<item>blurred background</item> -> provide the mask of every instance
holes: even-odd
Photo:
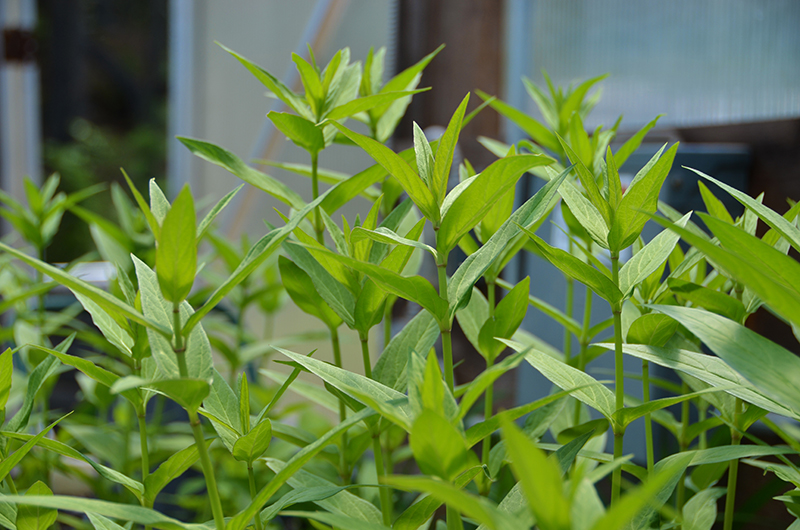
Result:
[[[305,153],[278,134],[264,114],[281,109],[260,83],[214,41],[243,54],[297,90],[300,86],[290,52],[308,57],[307,42],[313,47],[318,63],[325,64],[339,48],[350,46],[353,60],[364,60],[370,48],[387,47],[386,78],[413,64],[443,43],[447,46],[426,68],[420,86],[434,89],[416,96],[391,142],[397,150],[411,145],[411,121],[425,128],[446,123],[465,94],[479,89],[539,118],[521,80],[524,76],[543,86],[545,70],[556,86],[605,74],[600,101],[585,124],[590,131],[602,124],[609,128],[623,115],[618,137],[620,142],[661,113],[665,115],[625,171],[634,173],[658,143],[683,142],[662,198],[684,212],[702,205],[695,181],[680,165],[688,164],[764,199],[769,206],[783,213],[800,195],[800,8],[798,0],[401,0],[46,0],[0,0],[0,189],[22,200],[24,176],[38,183],[55,171],[61,175],[61,189],[70,193],[96,183],[123,182],[119,168],[123,166],[141,191],[152,177],[172,196],[187,182],[197,199],[215,201],[239,184],[235,176],[192,156],[174,137],[180,135],[202,138],[224,146],[246,160],[266,158],[306,164]],[[272,208],[280,203],[250,188],[221,216],[220,231],[237,237],[243,230],[256,237],[264,233],[263,221],[280,222]],[[485,110],[462,132],[459,152],[479,170],[495,159],[477,140],[481,135],[511,143],[525,136],[493,111]],[[538,262],[520,260],[510,269],[508,281],[533,276],[532,294],[563,308],[565,287],[562,275]],[[47,254],[49,261],[70,261],[94,249],[86,224],[67,214]],[[353,174],[372,164],[367,154],[336,144],[322,153],[320,167]],[[530,367],[509,384],[500,405],[529,400],[548,390]],[[798,347],[790,329],[767,314],[758,314],[748,324],[795,352]],[[564,331],[530,311],[525,326],[543,339],[560,347]],[[288,333],[308,326],[297,310],[283,310],[276,326]],[[115,217],[107,191],[83,204],[103,216]],[[310,196],[310,186],[275,168],[261,168]],[[369,207],[360,198],[342,212],[350,219]],[[532,177],[520,181],[520,198],[537,191]],[[472,364],[466,352],[459,378],[469,381]],[[605,317],[601,309],[595,310],[596,321]],[[574,299],[584,299],[578,286]],[[480,101],[473,96],[469,111]]]

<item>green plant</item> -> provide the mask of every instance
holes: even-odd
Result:
[[[398,154],[384,145],[416,90],[421,71],[439,50],[383,85],[382,51],[370,52],[363,66],[342,49],[323,70],[295,55],[305,93],[295,94],[258,66],[230,52],[296,113],[270,113],[277,128],[310,154],[310,166],[268,163],[312,178],[312,200],[306,203],[297,192],[223,148],[201,140],[181,138],[191,151],[281,200],[290,210],[256,243],[235,245],[214,231],[213,222],[240,188],[220,199],[200,220],[188,186],[171,203],[152,180],[147,201],[128,178],[132,201],[116,186],[110,191],[121,222],[114,224],[76,206],[81,196],[56,196],[53,179],[41,191],[28,184],[28,208],[3,195],[4,210],[36,257],[3,241],[0,276],[4,310],[15,308],[18,323],[2,336],[16,343],[0,356],[0,524],[10,528],[47,528],[56,522],[79,528],[214,528],[233,530],[275,528],[281,518],[300,518],[313,528],[428,529],[443,504],[447,515],[437,528],[538,529],[712,528],[718,499],[725,496],[724,527],[732,528],[739,462],[762,468],[795,489],[777,498],[798,515],[800,472],[789,457],[800,449],[797,429],[766,417],[766,412],[800,420],[800,396],[795,389],[800,363],[791,353],[743,326],[748,316],[764,305],[794,327],[800,326],[800,266],[786,255],[790,247],[800,250],[796,204],[783,216],[704,174],[746,206],[744,215],[735,220],[704,184],[700,188],[709,214],[699,214],[714,239],[684,215],[657,201],[678,146],[660,149],[623,193],[618,169],[639,146],[655,119],[612,153],[610,146],[619,126],[587,133],[581,123],[597,99],[587,95],[600,77],[567,90],[526,86],[545,117],[544,125],[490,96],[470,114],[465,96],[440,139],[430,143],[414,124],[414,147]],[[115,265],[116,274],[106,291],[45,262],[43,250],[67,207],[89,225],[101,256]],[[458,169],[460,184],[448,190],[454,150],[463,127],[488,104],[517,123],[532,137],[513,146],[482,140],[500,158],[478,173],[466,159]],[[536,278],[512,284],[501,278],[504,267],[520,252],[531,252],[589,288],[583,322],[573,318],[570,289],[564,312],[529,294]],[[258,311],[270,318],[287,298],[322,324],[331,352],[294,353],[310,335],[291,337],[249,330],[244,315]],[[526,361],[558,387],[544,398],[496,413],[493,404],[494,382]],[[318,168],[319,153],[334,140],[364,150],[378,163],[351,177]],[[388,336],[377,362],[368,348],[369,331],[387,318],[396,297],[414,302],[423,308],[395,337]],[[31,315],[23,302],[42,295],[57,283],[69,288],[92,319],[96,330],[73,321],[77,308]],[[486,369],[472,381],[455,382],[451,334],[455,321],[486,362]],[[61,374],[76,369],[86,401],[65,417],[48,409],[46,395]],[[529,306],[564,326],[566,341],[562,352],[520,328]],[[569,239],[568,249],[554,248],[534,233],[560,201]],[[343,369],[338,331],[344,323],[359,334],[364,373]],[[627,425],[641,418],[648,432],[644,467],[621,453]],[[94,499],[63,495],[46,484],[53,469],[91,488]],[[613,391],[585,371],[589,362],[609,349],[615,356]],[[661,424],[678,442],[679,452],[658,458],[653,449],[651,421]],[[534,196],[515,201],[515,183],[527,171],[548,181]],[[359,195],[372,203],[364,218],[333,220],[339,209]],[[759,421],[789,444],[770,447],[747,431]],[[608,301],[614,318],[591,325],[592,296]],[[436,285],[418,274],[419,253],[430,254],[439,271]],[[649,377],[649,362],[677,370],[681,386]],[[622,372],[623,354],[642,359],[642,375]],[[643,401],[624,393],[624,379],[642,379]],[[666,228],[646,244],[640,235],[651,218]],[[595,485],[610,476],[612,493],[607,509]],[[468,255],[449,276],[446,269],[456,245]],[[262,361],[274,354],[291,372],[267,370]],[[363,122],[367,136],[342,125],[348,117]],[[664,386],[673,396],[650,400],[651,386]],[[707,434],[719,426],[730,432],[730,444]],[[306,398],[299,406],[283,398],[290,390]],[[179,422],[165,422],[170,407],[182,410]],[[761,239],[755,236],[759,218],[771,228]],[[429,223],[437,236],[429,245],[421,236]],[[324,389],[299,377],[303,371],[324,382]],[[604,452],[608,428],[614,437],[613,454]],[[36,271],[33,276],[11,264],[19,259]],[[180,517],[167,515],[170,502],[185,510]],[[569,350],[573,334],[581,345],[577,356]],[[633,256],[622,265],[619,254],[630,246]],[[487,297],[475,286],[482,277],[489,288]],[[714,485],[728,471],[727,491]],[[434,345],[441,335],[443,369]],[[331,412],[338,421],[310,409],[312,405]],[[697,408],[699,421],[691,422],[690,404]],[[190,494],[206,490],[208,503]],[[508,290],[498,301],[494,286]],[[667,408],[679,404],[680,418]],[[54,346],[48,336],[64,337]]]

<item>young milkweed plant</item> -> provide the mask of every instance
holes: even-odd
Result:
[[[362,65],[343,48],[324,67],[294,54],[304,93],[296,93],[258,65],[228,49],[287,109],[267,115],[279,131],[308,154],[308,164],[259,161],[311,179],[311,202],[302,199],[303,180],[292,187],[252,167],[224,148],[199,139],[180,138],[192,152],[283,202],[282,222],[256,241],[233,242],[215,230],[214,220],[242,187],[233,190],[202,215],[188,186],[170,202],[153,180],[146,198],[125,175],[132,198],[118,185],[110,190],[119,221],[103,219],[78,205],[98,188],[65,197],[53,176],[40,189],[26,180],[27,206],[0,192],[1,214],[17,230],[0,243],[0,311],[9,315],[0,334],[9,347],[0,356],[0,526],[14,530],[65,528],[115,530],[132,528],[241,530],[252,528],[575,530],[670,528],[709,530],[718,521],[729,530],[737,519],[737,475],[741,464],[756,467],[787,484],[777,501],[800,518],[800,471],[792,459],[799,449],[800,359],[744,325],[761,306],[800,330],[800,265],[786,253],[800,250],[797,203],[782,216],[747,195],[697,171],[707,213],[679,213],[657,199],[679,147],[664,145],[623,190],[619,171],[659,118],[612,150],[619,123],[588,133],[582,124],[599,98],[596,78],[566,89],[524,82],[544,122],[480,91],[483,103],[468,114],[469,94],[454,111],[442,137],[432,142],[413,124],[413,147],[398,153],[386,146],[418,87],[423,70],[441,48],[384,83],[384,50],[371,51]],[[478,171],[467,161],[452,167],[460,132],[487,105],[514,122],[530,137],[513,145],[480,139],[499,159]],[[512,284],[502,276],[506,264],[524,252],[557,267],[568,281],[564,312],[533,296],[536,278]],[[63,267],[46,263],[46,249],[68,209],[89,224],[98,251]],[[547,397],[498,412],[493,402],[495,381],[526,362],[553,383]],[[246,315],[261,312],[269,324],[289,299],[319,327],[296,337],[246,326]],[[458,325],[487,366],[472,382],[454,380],[452,326]],[[323,151],[334,142],[365,151],[376,163],[353,176],[320,167]],[[564,328],[563,349],[550,345],[519,327],[530,308]],[[363,363],[356,372],[343,368],[339,333],[344,325],[359,335]],[[561,208],[568,245],[554,248],[535,233],[555,208]],[[107,290],[81,279],[79,262],[99,259],[110,264]],[[646,426],[645,454],[622,454],[626,429],[639,420]],[[400,298],[421,309],[392,337],[391,308]],[[606,352],[614,357],[614,381],[597,380],[586,367]],[[517,181],[528,172],[546,181],[533,197],[517,197]],[[675,439],[676,453],[655,453],[652,423]],[[348,218],[338,211],[359,196],[371,203],[367,215]],[[744,205],[744,214],[735,220],[714,192],[718,187]],[[62,307],[48,302],[48,293],[63,285],[77,301]],[[573,314],[573,282],[587,286],[584,315]],[[82,399],[64,406],[59,384],[76,382]],[[676,371],[679,384],[650,377],[651,363]],[[757,423],[787,443],[772,447],[752,432]],[[369,333],[383,322],[385,339],[379,351],[370,351]],[[593,324],[592,305],[608,304],[613,318]],[[421,254],[436,263],[437,278],[419,275]],[[641,381],[643,400],[625,394],[625,379]],[[623,372],[624,355],[642,360],[641,374]],[[648,220],[664,228],[648,242],[640,236]],[[323,337],[330,348],[309,351],[304,343]],[[755,234],[759,220],[770,228],[761,238]],[[655,386],[670,397],[650,399]],[[467,258],[453,264],[456,246]]]

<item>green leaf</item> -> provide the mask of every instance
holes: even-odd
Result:
[[[784,348],[739,324],[720,316],[699,309],[671,306],[650,306],[655,310],[673,318],[699,338],[718,356],[752,383],[760,392],[791,409],[795,415],[800,414],[800,389],[792,382],[800,380],[800,359]]]
[[[667,281],[669,288],[672,292],[689,301],[695,306],[700,307],[717,314],[721,315],[734,321],[741,322],[746,314],[746,310],[742,302],[725,293],[707,288],[697,284],[676,278],[669,278]],[[663,344],[654,344],[657,346],[663,346]],[[648,344],[648,342],[640,342],[643,344]]]
[[[431,312],[440,324],[444,325],[447,321],[448,304],[438,294],[432,285],[425,279],[419,276],[405,277],[397,273],[374,264],[360,261],[325,250],[320,249],[316,251],[341,262],[351,268],[366,275],[386,291],[416,303]]]
[[[120,169],[132,193],[137,204],[144,215],[152,234],[157,238],[160,230],[160,222],[156,219],[149,206],[141,194],[136,188],[127,174],[124,169]]]
[[[494,503],[484,497],[465,492],[456,486],[438,479],[421,476],[403,476],[394,475],[383,477],[382,483],[390,485],[396,488],[411,491],[419,491],[426,492],[432,497],[454,508],[469,517],[493,530],[522,530],[526,528],[516,517],[500,510]]]
[[[489,105],[499,113],[512,121],[537,143],[553,152],[558,153],[562,151],[555,135],[545,126],[523,112],[497,99],[493,99]],[[489,100],[493,97],[479,90],[475,92],[485,101]]]
[[[336,328],[341,324],[342,320],[330,307],[317,292],[311,278],[305,271],[283,256],[279,256],[278,260],[282,283],[294,303],[304,312],[318,318],[330,328]]]
[[[554,199],[555,193],[568,174],[565,170],[558,177],[554,178],[542,187],[536,194],[519,207],[490,239],[476,252],[467,257],[457,270],[448,283],[448,298],[450,302],[449,317],[453,317],[458,309],[462,308],[467,303],[473,287],[478,280],[501,254],[511,240],[520,233],[519,226],[529,227],[548,214],[554,205]]]
[[[411,429],[412,418],[406,395],[401,393],[364,376],[350,372],[321,361],[294,353],[276,346],[276,350],[293,360],[344,393],[358,400],[401,426],[407,431]]]
[[[164,218],[158,240],[156,251],[156,268],[160,287],[166,299],[176,304],[184,300],[189,293],[193,283],[197,264],[196,234],[194,205],[189,186],[185,185],[174,201],[169,211]]]
[[[22,406],[19,410],[6,426],[8,430],[18,432],[27,427],[31,413],[35,403],[37,394],[49,377],[53,375],[57,370],[60,364],[57,358],[50,356],[40,362],[28,377],[26,391]],[[70,346],[74,338],[74,333],[54,348],[59,351],[66,351]]]
[[[71,366],[80,371],[93,380],[101,384],[110,389],[119,378],[119,376],[95,364],[87,359],[67,354],[57,350],[37,345],[31,345],[31,347],[37,349],[55,357],[64,364]],[[121,393],[135,408],[142,407],[142,399],[138,392],[130,391],[125,391]]]
[[[263,524],[269,523],[281,511],[286,507],[295,504],[322,501],[331,497],[353,486],[329,487],[321,487],[313,487],[300,490],[291,490],[260,513]]]
[[[701,177],[714,183],[727,192],[748,209],[752,211],[763,221],[787,240],[795,250],[800,250],[800,230],[788,220],[779,214],[748,195],[712,177],[691,168],[687,168]]]
[[[636,530],[649,527],[650,520],[653,516],[668,499],[684,472],[692,457],[678,452],[672,460],[665,459],[658,463],[653,474],[640,486],[634,489],[621,498],[619,502],[608,510],[605,515],[596,521],[591,530],[618,530],[623,529]]]
[[[311,165],[305,164],[290,163],[261,159],[252,161],[260,165],[266,165],[279,168],[306,177],[311,178],[312,174],[312,169]],[[340,184],[352,178],[349,174],[322,168],[317,168],[317,174],[319,181],[334,185]],[[367,186],[357,194],[362,196],[373,203],[380,195],[380,191],[375,187]],[[326,210],[329,214],[333,212]]]
[[[0,243],[0,250],[12,255],[39,271],[49,276],[75,293],[83,294],[111,314],[117,314],[165,334],[171,334],[169,328],[157,323],[141,314],[137,310],[110,294],[53,266],[31,257],[7,245]]]
[[[619,272],[619,282],[620,290],[626,298],[631,296],[635,287],[645,280],[663,264],[668,258],[679,239],[679,235],[664,229],[622,266]],[[691,215],[691,211],[681,218],[675,225],[684,228]]]
[[[172,329],[173,313],[173,304],[164,299],[158,284],[155,273],[135,256],[132,256],[138,279],[142,305],[145,315],[168,329]],[[202,326],[198,326],[189,333],[185,343],[185,355],[189,377],[206,380],[211,377],[213,364],[210,344],[207,336]],[[147,333],[152,354],[158,365],[160,371],[168,378],[180,378],[180,372],[177,358],[169,339],[148,329]],[[180,321],[185,324],[192,314],[192,308],[185,300],[180,306]]]
[[[259,66],[232,50],[217,42],[218,45],[233,56],[273,93],[282,101],[300,115],[312,121],[314,117],[309,108],[301,98],[286,86],[277,78]]]
[[[419,468],[423,473],[437,476],[449,482],[453,480],[468,468],[478,464],[476,457],[468,448],[463,437],[453,425],[445,418],[433,410],[426,408],[416,417],[410,430],[409,443]]]
[[[390,528],[378,523],[370,523],[345,515],[316,511],[312,512],[304,511],[286,511],[281,514],[287,517],[299,517],[305,519],[309,519],[322,522],[337,528],[357,528],[360,530],[390,530]]]
[[[272,435],[272,427],[269,419],[265,419],[249,432],[237,440],[233,447],[232,453],[235,459],[246,462],[250,465],[266,451],[269,446]]]
[[[580,225],[598,245],[604,248],[608,248],[608,228],[600,212],[588,199],[569,182],[564,182],[559,189],[559,193],[562,197],[568,206],[571,214],[575,216]]]
[[[574,113],[578,112],[584,104],[584,101],[589,90],[598,82],[606,78],[610,74],[606,74],[586,80],[582,83],[571,92],[561,107],[559,113],[559,119],[561,123],[566,123]]]
[[[130,333],[129,327],[124,318],[117,317],[120,321],[116,320],[99,305],[94,302],[90,298],[79,293],[73,293],[84,308],[91,316],[94,323],[108,341],[119,349],[119,351],[129,356],[133,356],[132,349],[134,346],[134,339]],[[123,275],[127,274],[122,270]]]
[[[800,296],[793,287],[789,286],[784,282],[778,281],[763,270],[762,266],[767,267],[762,263],[753,261],[726,249],[720,247],[686,229],[682,229],[674,226],[662,219],[654,217],[655,221],[679,233],[684,240],[691,244],[712,260],[716,268],[720,268],[730,276],[748,286],[778,314],[794,324],[800,324]],[[748,234],[740,236],[743,241],[747,241],[754,247],[759,244],[758,239]]]
[[[451,250],[465,234],[477,225],[494,205],[508,192],[512,189],[522,174],[533,167],[547,165],[553,162],[551,158],[541,155],[517,155],[503,158],[493,163],[478,175],[474,179],[457,197],[445,214],[437,235],[437,248],[444,252]]]
[[[9,397],[12,382],[13,366],[13,351],[8,347],[0,356],[0,411],[4,411]]]
[[[213,378],[208,396],[203,403],[204,408],[215,418],[211,420],[214,428],[225,446],[232,451],[236,441],[243,433],[239,411],[239,403],[236,395],[222,376],[215,368],[213,372]]]
[[[294,114],[271,111],[266,116],[271,120],[275,127],[299,147],[313,154],[317,153],[325,147],[325,140],[321,130],[313,122],[303,118]]]
[[[184,473],[187,470],[199,459],[199,455],[196,445],[193,444],[175,453],[164,462],[152,473],[144,480],[145,496],[149,504],[153,505],[159,492],[173,480]]]
[[[614,157],[617,167],[621,167],[636,150],[638,149],[647,133],[656,125],[658,121],[663,115],[658,115],[657,117],[643,127],[623,144],[617,151]]]
[[[114,483],[125,486],[129,490],[138,497],[144,492],[144,488],[141,483],[115,470],[98,463],[66,444],[57,440],[42,437],[35,443],[40,447],[44,448],[57,454],[85,462],[95,469],[99,475]],[[0,431],[3,436],[23,441],[28,441],[34,438],[34,435],[4,431]]]
[[[199,323],[201,319],[217,305],[231,290],[245,279],[275,251],[309,213],[321,203],[327,195],[323,194],[297,212],[285,226],[270,232],[253,245],[237,268],[211,295],[208,299],[184,324],[182,333],[186,335]]]
[[[183,378],[181,379],[165,379],[147,382],[144,386],[154,390],[168,397],[190,412],[196,412],[200,407],[204,399],[208,396],[210,389],[209,381],[202,379]]]
[[[506,347],[503,343],[499,342],[496,338],[510,339],[518,329],[525,316],[528,304],[528,297],[530,290],[530,278],[526,277],[504,296],[495,309],[494,315],[484,323],[480,331],[478,341],[480,345],[480,351],[488,361],[493,362]]]
[[[349,327],[355,326],[355,301],[352,294],[347,287],[332,276],[326,269],[306,248],[289,241],[284,246],[287,253],[298,267],[307,274],[313,286],[313,290],[327,305],[338,319],[345,322]],[[287,290],[291,296],[295,286],[291,280],[287,285]],[[325,310],[320,306],[319,310],[322,314]],[[307,296],[315,296],[307,293]],[[292,291],[289,292],[290,284]]]
[[[272,478],[266,486],[262,488],[247,508],[228,521],[227,530],[243,530],[249,522],[261,509],[270,498],[304,465],[328,445],[335,442],[340,435],[354,425],[375,414],[373,410],[366,409],[354,414],[314,441],[304,447],[287,462],[285,467]]]
[[[242,180],[275,197],[296,210],[302,209],[306,204],[300,196],[288,186],[276,179],[251,167],[230,151],[206,141],[185,137],[177,137],[193,154],[230,172]]]
[[[156,182],[155,178],[151,178],[149,182],[150,208],[159,225],[163,224],[163,220],[170,208],[170,204],[161,189]]]
[[[405,391],[407,380],[406,368],[411,352],[429,352],[439,336],[439,327],[433,316],[428,312],[423,310],[408,322],[400,332],[393,337],[381,354],[373,369],[373,378],[380,383],[397,391],[401,392]]]
[[[560,469],[556,462],[547,458],[543,452],[539,449],[512,423],[507,423],[503,428],[503,435],[506,449],[511,459],[511,466],[517,479],[521,482],[523,491],[526,495],[530,508],[533,512],[538,525],[544,530],[570,530],[571,526],[569,502],[564,495]]]
[[[91,513],[86,513],[87,516],[96,530],[125,530],[125,528],[115,523],[109,519],[100,515]]]
[[[479,335],[482,328],[489,318],[489,308],[487,299],[477,287],[473,287],[473,291],[469,299],[469,303],[455,314],[459,324],[466,337],[476,350],[483,355],[479,341]]]
[[[199,224],[197,228],[197,234],[196,238],[199,243],[207,232],[216,218],[227,205],[232,201],[235,196],[245,185],[241,184],[218,201],[204,217]]]
[[[17,530],[45,530],[55,523],[58,515],[57,510],[43,507],[23,505],[18,508],[16,523]],[[52,491],[42,481],[37,481],[26,491],[26,496],[53,496]]]
[[[768,397],[759,390],[722,360],[716,357],[686,350],[656,347],[643,345],[623,344],[623,353],[669,368],[683,372],[699,379],[715,387],[727,388],[726,392],[743,400],[780,415],[797,418],[796,413]],[[613,349],[613,343],[605,343],[598,345],[608,349]]]
[[[710,530],[716,520],[717,512],[717,500],[726,493],[726,488],[711,488],[696,493],[685,505],[683,509],[683,528],[686,530]]]
[[[553,358],[546,354],[526,347],[514,341],[504,340],[502,341],[516,351],[523,352],[527,361],[543,375],[557,386],[565,390],[570,390],[579,386],[579,388],[570,392],[574,397],[598,411],[608,419],[612,421],[616,409],[614,393],[587,374]]]
[[[8,495],[3,497],[3,502],[11,503],[19,505],[32,506],[74,512],[99,514],[115,519],[119,519],[166,530],[192,530],[195,525],[188,525],[150,509],[135,505],[115,503],[101,500],[66,496],[46,496],[38,495],[34,496]]]
[[[5,480],[6,477],[10,472],[34,446],[36,446],[39,442],[54,427],[69,414],[67,414],[52,423],[42,431],[28,440],[25,444],[14,452],[6,457],[0,464],[0,480]],[[6,502],[10,502],[4,497],[2,498]]]
[[[297,491],[318,490],[322,488],[327,489],[333,493],[322,498],[318,495],[312,501],[324,510],[341,515],[347,515],[359,520],[371,523],[380,523],[382,519],[381,511],[368,501],[342,489],[337,488],[336,484],[312,473],[300,469],[288,481],[289,485]],[[264,461],[270,469],[277,473],[285,467],[285,462],[272,458],[265,458]],[[295,499],[292,503],[298,503]]]
[[[590,201],[593,205],[601,214],[607,226],[611,229],[612,223],[613,213],[609,204],[603,196],[596,182],[595,176],[583,162],[578,154],[559,136],[557,136],[558,140],[569,159],[574,165],[578,178]]]
[[[522,228],[534,244],[544,258],[570,277],[579,281],[591,289],[598,295],[608,301],[613,306],[619,304],[623,298],[623,294],[617,286],[606,275],[567,252],[551,246],[532,232],[526,229]]]
[[[396,519],[392,526],[393,530],[418,530],[422,525],[432,517],[436,511],[443,503],[431,495],[422,495]],[[460,475],[454,482],[455,487],[462,489],[468,485],[478,474],[482,472],[481,468],[476,467]]]
[[[662,185],[670,170],[679,144],[677,142],[661,156],[661,150],[655,155],[642,170],[638,172],[624,194],[618,209],[614,213],[613,221],[608,239],[609,245],[612,251],[619,251],[631,245],[639,236],[648,218],[648,213],[654,213],[657,208],[658,198]]]
[[[698,181],[697,184],[707,211],[709,214],[718,219],[729,224],[733,225],[734,221],[724,204],[716,197],[713,194],[702,181]]]
[[[421,89],[404,91],[392,91],[375,94],[355,99],[331,109],[323,118],[331,120],[339,120],[343,118],[350,117],[360,112],[368,111],[373,108],[387,105],[398,99],[412,96],[416,94],[430,90],[430,88],[425,88]]]
[[[372,139],[354,132],[337,123],[331,123],[343,134],[363,149],[389,173],[399,181],[405,191],[418,207],[425,217],[437,225],[440,220],[439,208],[433,195],[422,180],[402,158],[387,147]]]
[[[469,99],[468,93],[461,102],[454,113],[444,133],[439,141],[429,187],[437,204],[441,205],[447,192],[447,184],[455,150],[462,124],[463,119]]]
[[[404,245],[409,247],[422,249],[428,252],[437,260],[438,252],[432,247],[419,241],[406,238],[400,236],[391,230],[383,227],[379,227],[374,230],[368,230],[361,227],[355,227],[351,233],[351,242],[355,243],[367,239],[382,243],[393,245]],[[424,219],[419,221],[424,224]]]
[[[432,150],[428,141],[425,135],[416,122],[413,122],[413,133],[414,149],[417,165],[417,170],[420,176],[425,182],[429,189],[432,189],[432,184],[434,161]]]
[[[665,315],[652,313],[648,313],[634,320],[627,332],[627,342],[633,344],[640,344],[651,345],[657,347],[663,347],[678,329],[678,323],[673,319]]]
[[[637,406],[627,407],[617,410],[616,415],[616,420],[619,425],[626,427],[633,421],[648,414],[651,414],[664,408],[678,404],[689,399],[712,392],[722,391],[731,389],[731,387],[713,388],[704,389],[699,391],[672,397],[652,400]]]

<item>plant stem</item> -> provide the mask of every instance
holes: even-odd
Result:
[[[368,339],[368,335],[360,334],[360,340],[361,344],[362,356],[364,367],[365,374],[368,378],[372,379],[372,374],[371,361],[369,349]]]
[[[707,435],[705,430],[700,433],[699,438],[699,449],[703,450],[707,448]],[[706,414],[707,410],[705,406],[699,406],[698,409],[698,422],[701,423],[706,420]]]
[[[448,329],[441,329],[444,366],[444,374],[447,385],[451,392],[454,392],[454,380],[451,330],[449,327]],[[448,300],[447,295],[447,277],[446,268],[447,264],[446,261],[443,263],[437,263],[439,286],[439,293],[441,298]]]
[[[394,298],[391,294],[387,300],[385,305],[383,323],[384,327],[384,331],[383,335],[384,342],[383,346],[385,350],[388,346],[391,339],[392,327],[392,312],[394,304]]]
[[[147,433],[145,412],[143,408],[137,411],[141,452],[142,484],[149,474],[150,465],[149,462],[149,457]]]
[[[569,318],[573,318],[574,292],[574,280],[568,276],[566,279],[566,290],[565,313]],[[565,328],[564,333],[564,343],[563,350],[565,362],[568,363],[571,357],[572,335],[569,329]]]
[[[621,301],[612,306],[614,322],[615,356],[615,408],[620,411],[624,406],[624,379],[622,343]],[[621,488],[621,467],[616,467],[612,475],[612,506],[616,504],[620,496]],[[614,425],[614,432],[615,439],[614,446],[614,460],[622,456],[623,448],[624,428]],[[612,271],[612,280],[615,285],[619,286],[619,253],[615,251],[611,253]]]
[[[391,493],[388,488],[380,487],[379,492],[384,526],[391,526],[392,506]],[[377,476],[380,485],[380,479],[385,476],[385,469],[383,461],[383,457],[379,433],[373,436],[373,449]]]
[[[447,526],[447,530],[463,530],[463,523],[459,511],[447,504],[446,508]]]
[[[687,433],[689,426],[689,401],[683,401],[681,404],[681,428],[679,438],[679,452],[685,452],[688,448],[689,442],[687,439]],[[686,472],[684,471],[681,476],[681,478],[677,485],[676,492],[676,509],[680,517],[685,503],[685,486]],[[684,382],[681,387],[681,391],[684,395],[690,391],[688,384]]]
[[[347,432],[344,432],[341,437],[340,450],[340,467],[339,472],[344,484],[349,483],[349,475],[347,467],[345,451],[348,443],[347,438]],[[335,367],[342,368],[342,364],[340,346],[340,342],[337,328],[331,327],[330,329],[332,346],[334,358]],[[346,406],[343,400],[339,398],[339,414],[340,422],[344,422],[346,418]]]
[[[318,198],[319,194],[318,165],[318,152],[311,152],[311,169],[312,173],[311,177],[312,181],[312,195],[314,200]],[[322,245],[324,245],[324,237],[322,219],[320,214],[319,207],[316,207],[314,211],[314,227],[317,241]]]
[[[586,360],[586,356],[588,344],[592,337],[589,337],[589,332],[591,325],[593,291],[587,286],[585,296],[584,314],[580,342],[580,346],[577,369],[585,371]],[[580,423],[581,402],[575,399],[574,422],[575,426]]]
[[[732,459],[729,463],[728,479],[723,530],[731,530],[733,525],[736,489],[738,474],[738,459]],[[738,429],[739,423],[740,411],[742,407],[742,400],[736,397],[734,412],[734,424],[731,428],[731,446],[738,446],[741,440],[741,434]]]
[[[654,466],[654,458],[653,435],[651,415],[649,413],[644,416],[645,426],[646,452],[647,470],[649,475],[653,472]],[[643,359],[642,364],[643,404],[650,403],[649,363],[649,362]]]
[[[188,411],[191,425],[197,447],[203,473],[205,478],[207,489],[207,494],[210,502],[216,530],[225,530],[225,521],[218,489],[215,476],[213,465],[210,459],[199,417],[196,411]]]
[[[484,418],[486,422],[493,416],[493,382],[487,386],[485,391],[484,406]],[[487,436],[482,443],[482,459],[481,461],[483,465],[488,465],[491,446],[491,436]],[[487,371],[492,367],[494,360],[492,359],[487,359]]]
[[[249,463],[248,466],[249,490],[250,490],[251,501],[256,498],[257,492],[255,482],[255,478],[253,469],[252,464]],[[263,524],[261,520],[260,513],[257,513],[254,518],[255,526],[256,530],[263,530]]]
[[[180,306],[179,302],[173,302],[173,333],[174,341],[173,350],[176,355],[181,377],[188,377],[188,368],[186,363],[184,339],[181,330],[181,323]]]

